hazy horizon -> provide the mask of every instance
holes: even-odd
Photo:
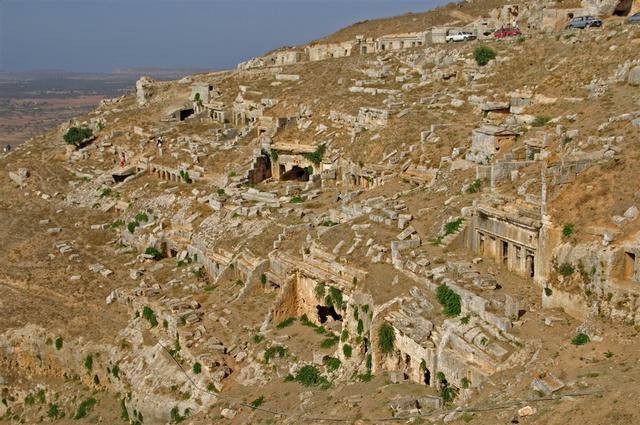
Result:
[[[252,57],[259,56],[278,47],[298,45],[323,37],[355,22],[411,12],[421,12],[449,2],[445,0],[217,0],[208,1],[188,0],[181,1],[123,0],[0,0],[0,72],[17,72],[47,70],[92,73],[110,73],[115,69],[142,68],[214,70],[232,68],[238,63]]]

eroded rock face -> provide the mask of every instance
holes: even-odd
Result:
[[[136,83],[136,98],[138,106],[145,106],[154,94],[155,80],[146,76],[142,76]]]
[[[582,0],[582,6],[591,10],[593,14],[606,15],[612,15],[616,12],[621,13],[628,12],[637,7],[637,0]]]

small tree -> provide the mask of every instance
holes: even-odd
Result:
[[[83,127],[71,127],[63,137],[64,141],[68,144],[77,145],[81,143],[84,140],[93,136],[93,132],[91,129]]]
[[[496,52],[488,46],[483,45],[476,48],[474,52],[474,58],[479,66],[483,66],[487,65],[490,61],[496,58]]]

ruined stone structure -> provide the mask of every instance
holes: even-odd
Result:
[[[271,174],[274,179],[284,181],[288,180],[303,181],[308,181],[311,176],[321,170],[316,170],[317,165],[305,156],[316,151],[317,147],[315,146],[280,143],[271,144],[271,152],[277,152],[271,155]]]
[[[545,241],[541,240],[542,219],[540,215],[529,209],[529,216],[523,214],[524,210],[498,208],[487,205],[479,205],[475,208],[468,227],[465,241],[469,249],[481,256],[493,258],[496,263],[504,265],[507,269],[526,277],[535,278],[544,276],[545,268],[544,262],[547,258]]]
[[[425,44],[425,32],[417,32],[415,33],[392,34],[384,36],[378,38],[377,42],[376,51],[383,52],[381,51],[395,50],[419,47]]]
[[[516,133],[507,129],[489,125],[485,125],[472,131],[472,135],[471,146],[466,155],[466,159],[475,162],[482,164],[490,162],[494,158],[498,157],[512,146],[516,138]]]
[[[310,61],[315,61],[324,60],[332,58],[338,58],[351,56],[353,47],[353,42],[342,42],[344,43],[328,44],[321,44],[306,47],[306,52]]]

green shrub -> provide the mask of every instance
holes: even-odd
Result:
[[[150,308],[146,306],[145,306],[142,313],[142,317],[148,321],[152,329],[158,325],[157,318],[154,311]]]
[[[474,58],[479,66],[483,66],[487,65],[490,61],[496,58],[496,52],[488,46],[482,45],[476,48],[474,52]]]
[[[456,397],[458,394],[458,390],[455,388],[451,386],[447,385],[443,385],[440,391],[440,395],[442,399],[444,404],[448,404],[452,402]]]
[[[114,378],[118,379],[119,377],[119,366],[117,363],[112,367],[111,372],[114,377]]]
[[[118,219],[111,224],[111,228],[115,229],[120,227],[124,225],[125,224],[124,220],[120,219]]]
[[[287,349],[281,346],[271,346],[265,350],[264,357],[264,362],[268,364],[271,358],[274,358],[276,355],[281,358],[285,356]]]
[[[572,224],[565,224],[563,228],[562,233],[564,237],[569,237],[573,234],[574,230],[574,225]]]
[[[129,423],[130,418],[129,417],[128,411],[126,405],[126,401],[123,397],[120,401],[120,409],[121,413],[120,414],[120,418],[125,422]]]
[[[332,372],[336,370],[340,367],[341,363],[341,362],[338,358],[332,357],[327,357],[324,361],[324,363],[326,367],[328,372]]]
[[[29,394],[25,397],[24,402],[24,404],[30,406],[34,404],[35,404],[35,399],[34,395],[30,394]]]
[[[460,319],[460,322],[464,325],[468,325],[470,320],[470,316],[468,314]]]
[[[370,370],[366,372],[368,373],[357,375],[357,379],[361,381],[362,382],[370,382],[373,377]]]
[[[112,193],[112,189],[107,187],[108,188],[103,188],[99,190],[100,192],[100,198],[104,198],[110,196]]]
[[[333,221],[329,219],[327,219],[320,224],[321,226],[330,227],[337,225],[338,223]]]
[[[517,37],[516,41],[519,43],[524,43],[526,41],[526,37],[523,35],[521,35]]]
[[[339,340],[339,337],[336,335],[332,335],[332,336],[322,341],[321,346],[321,348],[330,348],[337,344]]]
[[[186,170],[180,170],[179,174],[180,176],[180,177],[184,183],[188,184],[192,183],[192,180]]]
[[[97,404],[97,400],[93,398],[90,398],[80,403],[76,412],[73,419],[77,420],[83,418],[87,416],[89,410],[96,404]]]
[[[444,227],[445,232],[445,236],[452,234],[458,231],[463,222],[463,218],[459,218],[459,219],[446,223]]]
[[[544,290],[545,296],[548,296],[546,297],[552,296],[553,292],[551,288],[547,287],[545,287]]]
[[[362,334],[364,330],[363,321],[360,319],[357,324],[357,329],[358,335],[362,335]]]
[[[155,259],[158,260],[163,258],[163,254],[158,250],[154,247],[147,247],[145,250],[144,254],[147,255],[151,256]]]
[[[468,389],[470,386],[470,382],[467,377],[463,377],[461,381],[462,388],[464,389]]]
[[[128,223],[127,228],[130,233],[134,233],[135,229],[135,228],[139,226],[139,224],[137,221],[133,221],[133,222]]]
[[[91,354],[90,354],[85,357],[84,364],[85,369],[89,372],[92,370],[93,363],[93,359]]]
[[[566,277],[571,275],[573,274],[575,270],[572,264],[568,263],[564,263],[559,266],[558,271],[561,275]]]
[[[379,348],[383,354],[388,354],[393,352],[395,344],[395,329],[390,325],[385,323],[380,326],[378,333],[378,344]]]
[[[48,407],[47,416],[52,419],[57,419],[60,415],[60,410],[57,404],[50,403]]]
[[[36,394],[36,398],[40,404],[44,404],[46,401],[46,396],[45,391],[44,389],[40,389]]]
[[[329,287],[329,294],[325,298],[325,302],[327,306],[333,306],[338,310],[342,309],[343,305],[343,297],[342,292],[338,289],[334,287]]]
[[[262,405],[264,401],[264,396],[261,396],[259,397],[250,403],[250,405],[254,408],[256,408]]]
[[[316,297],[320,299],[324,298],[326,290],[325,285],[320,283],[315,286],[315,293]]]
[[[322,144],[318,146],[314,152],[304,154],[304,157],[315,164],[317,166],[320,164],[323,158],[326,148],[325,144]]]
[[[270,157],[273,162],[274,160],[274,162],[278,160],[278,157],[279,155],[277,150],[271,149],[270,153]]]
[[[266,274],[262,273],[264,274],[261,274],[260,279],[261,284],[264,286],[266,285],[268,280]]]
[[[371,370],[372,368],[372,355],[373,354],[369,353],[366,358],[366,366],[367,370]]]
[[[195,362],[193,365],[192,369],[194,374],[200,374],[202,370],[202,367],[200,363],[199,362]]]
[[[535,127],[542,127],[547,125],[551,120],[551,118],[547,116],[536,116],[532,124]]]
[[[289,317],[281,322],[276,326],[278,329],[282,329],[292,325],[296,319],[297,318],[291,317]]]
[[[476,179],[467,187],[466,192],[470,194],[476,193],[480,190],[482,183],[482,182],[480,179]]]
[[[136,214],[135,219],[138,222],[145,222],[145,223],[149,221],[148,215],[144,212],[139,212],[141,213]]]
[[[343,354],[344,354],[346,358],[350,358],[352,354],[352,347],[348,344],[344,344],[343,347]]]
[[[182,415],[180,414],[178,406],[174,406],[170,411],[171,423],[177,424],[183,422],[188,416],[190,410],[187,408]]]
[[[295,380],[305,386],[320,386],[324,388],[328,387],[329,385],[328,381],[321,375],[319,370],[315,366],[311,365],[305,365],[297,372],[294,378]]]
[[[203,102],[201,98],[200,93],[196,93],[196,95],[194,97],[194,101],[201,109],[203,106]]]
[[[571,344],[576,345],[584,345],[590,342],[590,340],[589,336],[583,333],[579,333],[571,339]]]
[[[303,200],[299,195],[295,195],[290,199],[290,203],[298,204],[303,202]]]
[[[347,329],[343,329],[343,330],[341,334],[341,341],[343,342],[347,341],[349,337],[349,333]]]
[[[316,326],[314,323],[309,320],[306,314],[303,314],[300,318],[300,323],[304,326],[315,328]]]
[[[71,127],[63,137],[64,141],[68,144],[76,145],[80,144],[83,140],[87,139],[93,136],[93,132],[91,129],[83,127]]]
[[[63,338],[61,337],[57,337],[55,341],[55,347],[57,350],[61,350],[63,346]]]
[[[441,284],[437,289],[436,293],[438,301],[443,305],[444,309],[444,314],[448,316],[456,316],[460,314],[461,310],[461,299],[459,295],[454,291],[449,288],[446,284]]]

